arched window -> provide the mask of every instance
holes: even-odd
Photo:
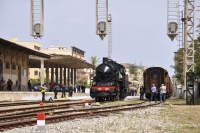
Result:
[[[15,70],[16,70],[16,66],[15,63],[12,63],[12,69]]]
[[[6,69],[10,69],[10,65],[8,61],[6,63]]]

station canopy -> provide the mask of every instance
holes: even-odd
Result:
[[[25,54],[33,56],[36,56],[44,58],[50,58],[51,56],[42,52],[26,47],[13,42],[7,40],[2,38],[0,38],[0,53],[1,55],[3,50],[4,52],[6,48],[6,54],[12,54],[12,52],[10,51],[22,52]],[[8,50],[9,48],[10,50],[9,52]]]
[[[59,68],[62,65],[64,67],[76,69],[93,68],[94,70],[94,65],[91,64],[86,62],[85,60],[74,57],[70,55],[53,54],[51,54],[51,58],[49,59],[44,59],[44,66],[46,69],[46,65],[49,64],[49,68],[53,67],[55,68],[57,64]],[[34,56],[31,56],[29,60],[29,67],[32,68],[41,68],[41,63],[40,59],[42,59]]]

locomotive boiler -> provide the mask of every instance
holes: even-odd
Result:
[[[166,98],[169,98],[172,94],[172,87],[173,87],[169,76],[168,73],[168,71],[160,67],[149,67],[151,68],[147,68],[143,73],[144,86],[146,89],[145,93],[145,97],[149,99],[151,95],[151,88],[153,83],[155,85],[158,92],[158,94],[156,98],[159,99],[160,99],[159,93],[159,89],[161,85],[161,84],[165,84],[166,88]]]
[[[103,63],[99,65],[96,69],[96,75],[97,76],[93,77],[92,85],[90,89],[90,94],[91,98],[95,98],[96,101],[109,100],[113,101],[118,100],[122,100],[127,96],[128,86],[128,75],[125,74],[125,68],[123,65],[119,64],[112,60],[107,58],[103,58]]]

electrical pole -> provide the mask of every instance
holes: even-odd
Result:
[[[194,16],[195,0],[185,0],[184,3],[184,18],[182,18],[182,20],[184,23],[184,40],[183,57],[183,68],[184,86],[184,92],[186,89],[186,104],[194,105]]]
[[[111,59],[112,47],[112,19],[111,14],[109,14],[108,19],[108,58]]]
[[[184,40],[183,55],[183,70],[184,84],[185,89],[186,87],[186,77],[187,67],[186,63],[187,59],[187,24],[188,18],[187,20],[188,5],[188,0],[185,0],[184,3],[184,16],[183,20],[184,24]]]

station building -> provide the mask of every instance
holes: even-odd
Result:
[[[73,46],[69,50],[64,46],[59,46],[47,48],[42,50],[40,44],[36,42],[19,42],[17,38],[14,38],[9,41],[4,39],[0,38],[0,79],[3,77],[6,83],[9,78],[13,81],[12,90],[15,91],[27,91],[27,85],[28,79],[32,78],[36,78],[40,77],[41,81],[41,85],[44,84],[44,78],[47,79],[45,84],[48,86],[50,81],[53,81],[58,84],[63,85],[69,86],[69,84],[74,84],[76,81],[76,70],[79,69],[90,68],[94,68],[93,64],[87,63],[84,59],[84,54],[85,52]],[[4,88],[6,89],[6,85]]]
[[[47,54],[41,52],[37,50],[32,49],[28,47],[23,46],[7,40],[2,38],[0,38],[0,79],[4,78],[5,83],[7,83],[8,79],[11,79],[13,83],[12,88],[13,91],[17,91],[26,90],[27,88],[28,75],[29,63],[29,57],[32,56],[37,56],[46,59],[50,59],[51,56]],[[6,86],[5,84],[3,88],[5,92],[6,90]]]

